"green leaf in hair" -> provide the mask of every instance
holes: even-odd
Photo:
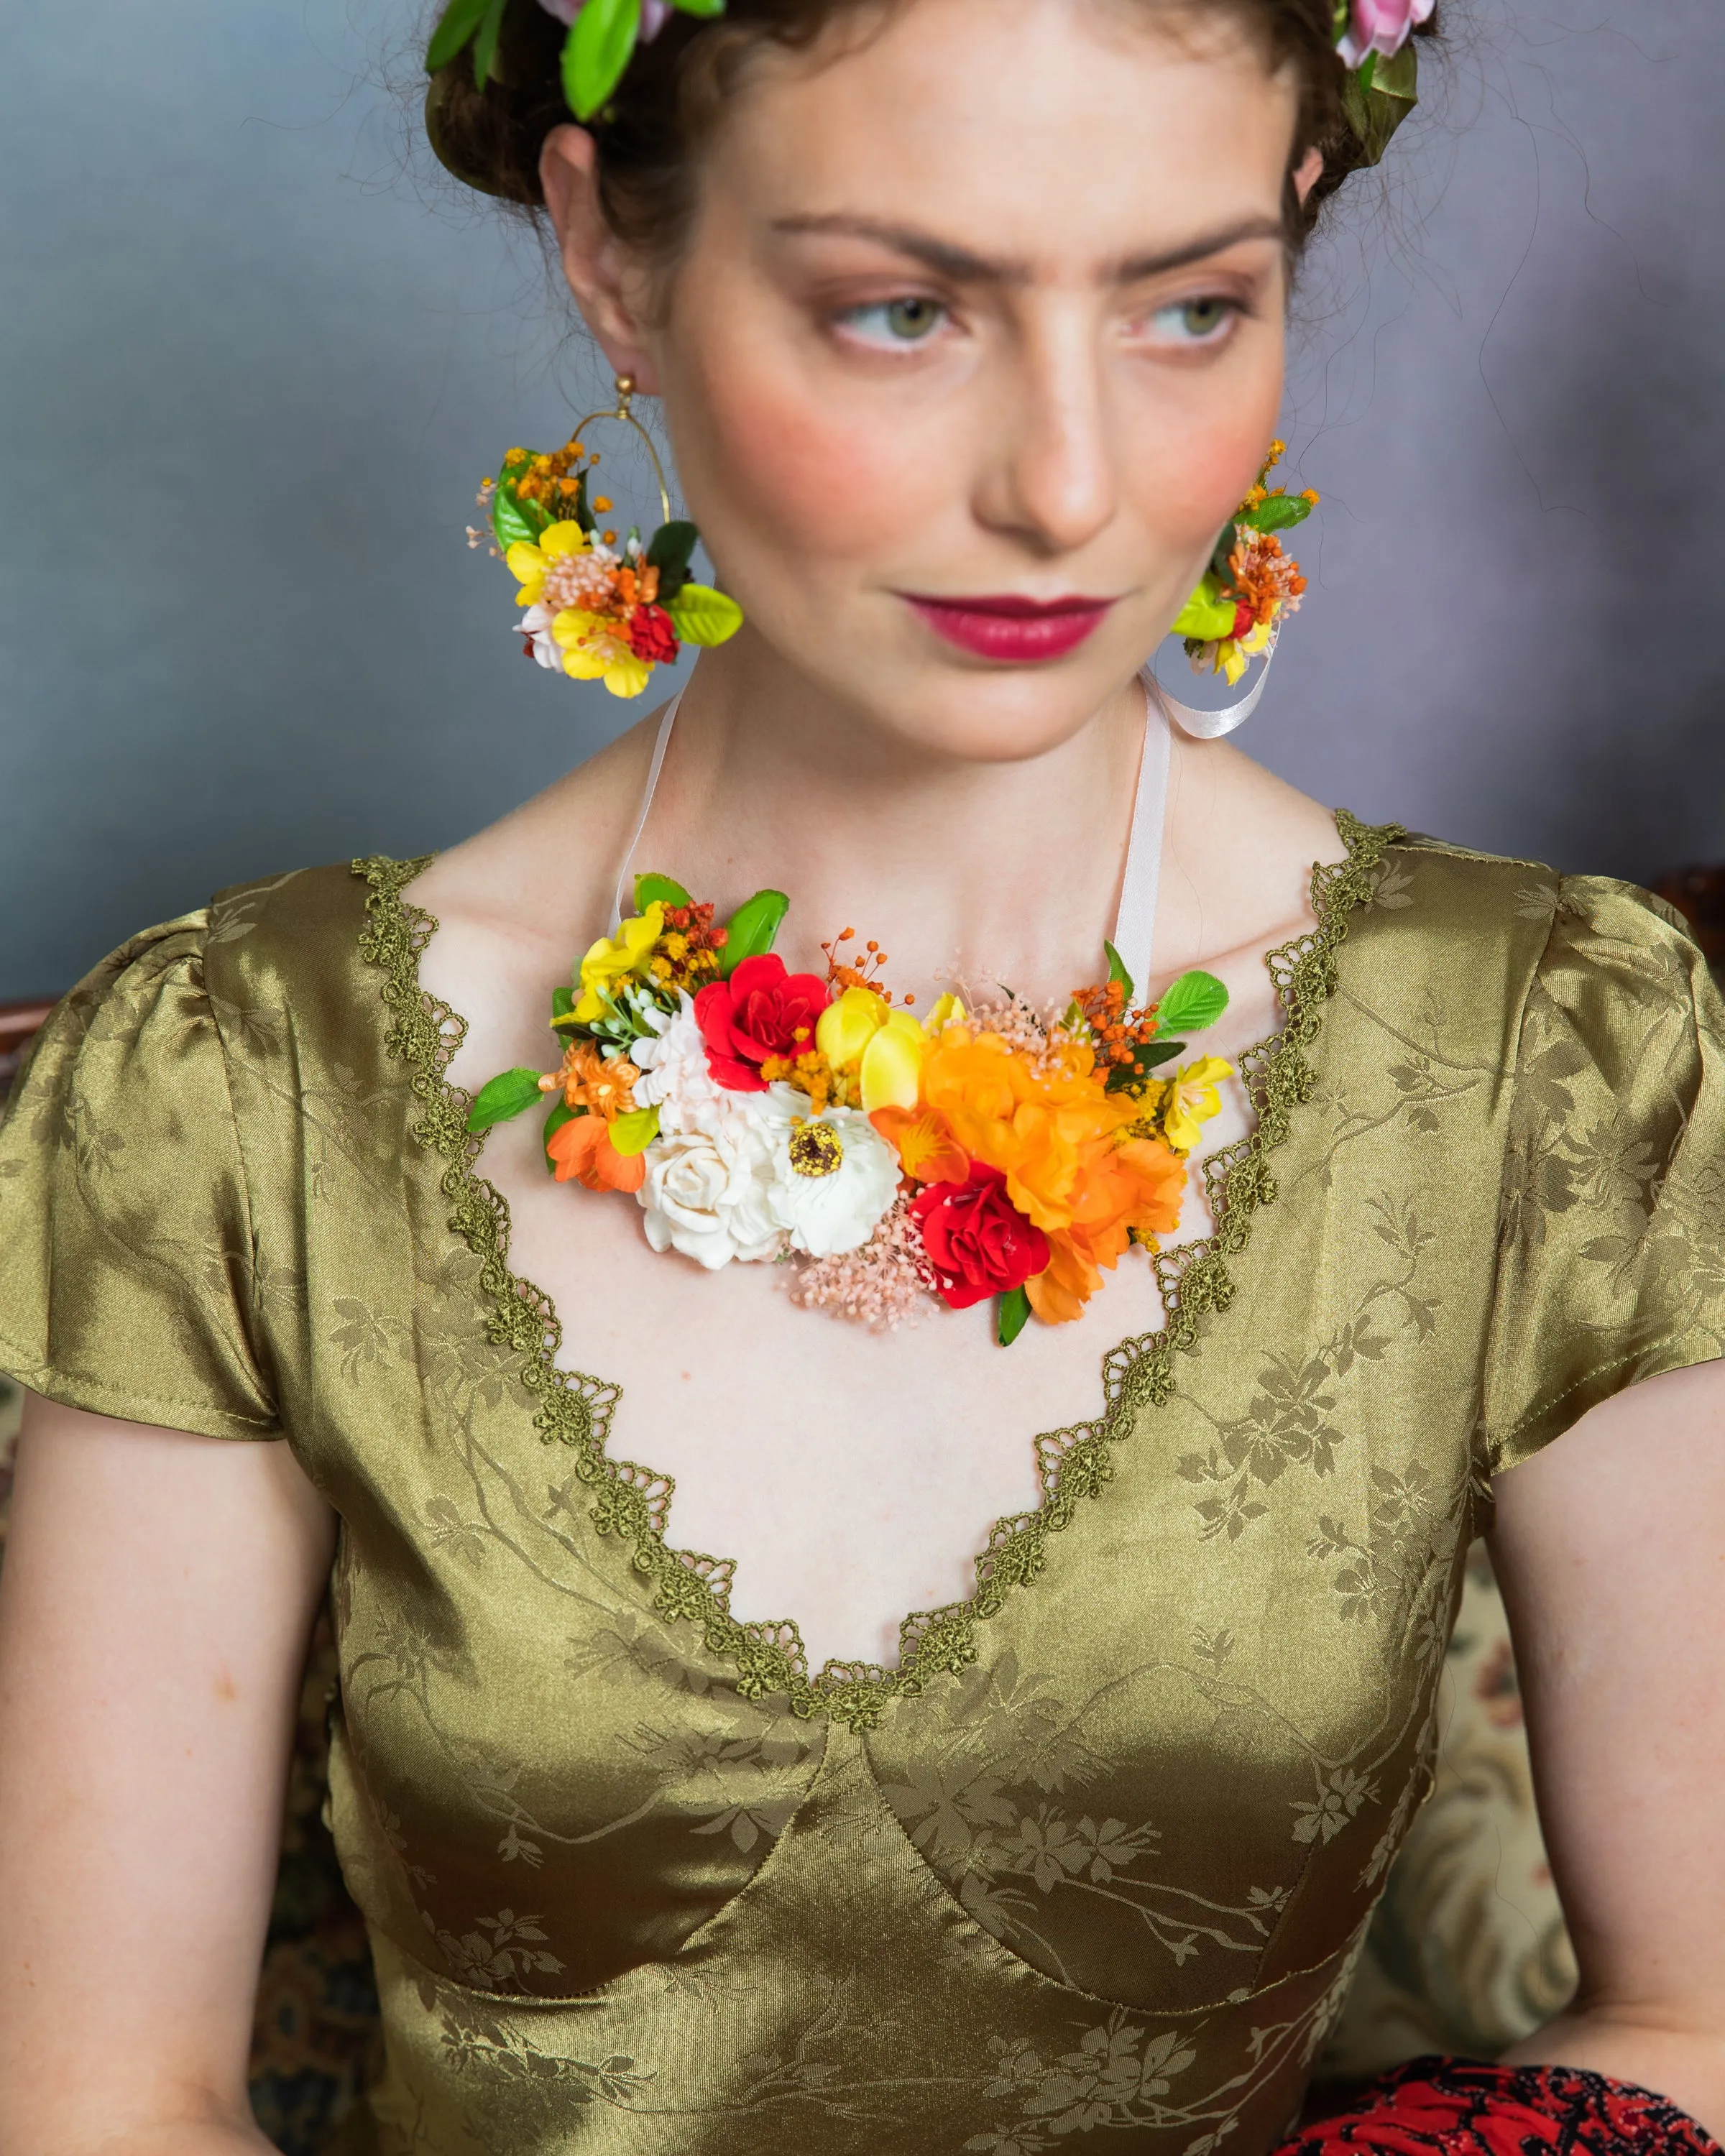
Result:
[[[472,1104],[465,1127],[470,1133],[480,1133],[498,1123],[511,1119],[542,1099],[538,1071],[519,1067],[498,1075],[484,1086]]]
[[[634,50],[639,28],[642,0],[587,0],[571,28],[562,51],[562,72],[566,100],[578,120],[584,121],[593,116],[612,95]]]
[[[486,13],[479,27],[474,46],[474,68],[475,85],[482,93],[485,88],[492,70],[508,0],[490,0]]]
[[[428,46],[425,64],[429,74],[435,74],[449,64],[474,36],[493,0],[449,0]]]
[[[789,906],[785,894],[770,889],[759,891],[739,906],[726,925],[726,941],[720,954],[721,976],[727,978],[742,960],[768,952]]]

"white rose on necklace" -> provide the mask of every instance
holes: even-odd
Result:
[[[735,1259],[747,1261],[775,1258],[783,1253],[787,1238],[774,1202],[771,1156],[746,1125],[715,1131],[687,1129],[655,1140],[648,1149],[646,1178],[638,1194],[648,1240],[656,1251],[674,1248],[710,1270],[716,1270]]]

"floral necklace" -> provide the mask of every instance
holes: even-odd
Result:
[[[552,998],[551,1027],[564,1045],[555,1071],[517,1068],[493,1077],[474,1101],[467,1127],[477,1133],[552,1098],[544,1127],[544,1158],[557,1180],[634,1197],[653,1249],[677,1250],[711,1270],[736,1262],[791,1261],[798,1303],[893,1330],[932,1296],[956,1309],[997,1298],[996,1337],[1009,1345],[1032,1315],[1050,1325],[1073,1320],[1132,1245],[1153,1250],[1178,1226],[1190,1154],[1233,1066],[1209,1055],[1159,1075],[1227,1008],[1227,989],[1207,972],[1185,973],[1154,1003],[1138,1005],[1120,946],[1148,960],[1170,742],[1162,706],[1147,693],[1147,727],[1121,907],[1105,978],[1043,1009],[1004,990],[970,1004],[946,993],[923,1019],[885,984],[886,953],[848,927],[824,945],[825,974],[791,973],[771,948],[789,904],[780,891],[757,891],[721,926],[714,907],[660,873],[634,877],[632,912],[619,886],[616,934],[596,941]],[[625,867],[644,826],[680,699],[663,717]]]

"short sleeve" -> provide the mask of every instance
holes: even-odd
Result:
[[[83,1409],[215,1437],[258,1440],[282,1435],[255,1345],[250,1214],[222,1044],[203,978],[206,916],[198,912],[145,933],[116,952],[56,1007],[39,1037],[0,1128],[0,1368],[44,1396]]]
[[[1725,1009],[1700,952],[1673,913],[1646,894],[1604,879],[1569,878],[1555,885],[1550,936],[1527,992],[1519,1034],[1500,1209],[1497,1283],[1485,1375],[1483,1421],[1488,1466],[1500,1471],[1531,1456],[1595,1404],[1640,1379],[1725,1354]]]

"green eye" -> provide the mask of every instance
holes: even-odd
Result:
[[[1236,311],[1231,303],[1219,297],[1205,296],[1168,305],[1158,310],[1152,319],[1159,332],[1177,341],[1201,343],[1215,341],[1225,328]]]
[[[868,343],[905,345],[925,341],[947,319],[946,308],[927,297],[915,296],[873,303],[848,311],[841,318],[846,328]]]

